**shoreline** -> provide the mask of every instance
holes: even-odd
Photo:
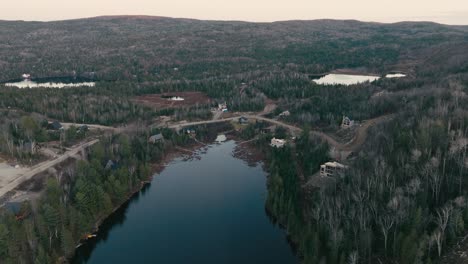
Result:
[[[174,146],[159,162],[151,163],[150,162],[151,174],[145,181],[141,181],[140,185],[130,192],[126,197],[119,205],[115,206],[111,212],[105,216],[101,217],[95,222],[94,226],[88,234],[84,234],[75,246],[75,249],[72,255],[68,256],[63,256],[64,260],[59,263],[72,263],[71,261],[75,256],[78,249],[83,245],[88,242],[88,239],[93,239],[97,237],[88,238],[83,238],[89,235],[94,235],[99,232],[100,228],[104,222],[108,219],[129,202],[130,202],[132,198],[139,194],[145,187],[151,184],[156,174],[160,174],[166,167],[169,163],[178,158],[186,154],[187,153],[181,150]],[[205,146],[197,142],[196,144],[191,144],[185,147],[193,151],[197,150]]]

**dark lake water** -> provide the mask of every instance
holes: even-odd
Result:
[[[266,187],[266,174],[260,165],[249,167],[246,162],[233,157],[235,142],[229,141],[223,143],[209,146],[207,150],[198,154],[198,158],[187,160],[180,158],[171,162],[161,174],[156,176],[151,184],[103,224],[96,240],[80,247],[73,263],[161,263],[165,264],[178,263],[265,263],[274,264],[299,263],[287,241],[285,232],[271,222],[265,211],[264,206],[267,192]]]

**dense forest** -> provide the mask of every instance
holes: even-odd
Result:
[[[359,154],[348,162],[352,166],[343,178],[310,192],[300,186],[304,183],[298,175],[297,169],[302,167],[293,163],[296,153],[301,156],[310,151],[302,148],[303,142],[298,143],[296,150],[285,150],[272,153],[269,159],[271,174],[267,206],[282,224],[286,226],[292,238],[297,244],[306,263],[433,263],[465,235],[468,228],[468,206],[466,202],[468,190],[466,125],[468,120],[467,109],[467,90],[468,70],[438,80],[436,84],[427,82],[410,92],[405,92],[396,118],[373,128],[368,139]],[[327,157],[327,153],[316,147],[316,152],[308,159],[315,172],[320,164],[316,162],[319,157]],[[392,90],[398,87],[387,86]]]
[[[142,127],[132,133],[96,135],[100,142],[89,150],[84,160],[72,164],[57,177],[47,177],[44,194],[34,203],[24,203],[20,211],[27,217],[18,221],[13,213],[0,209],[0,263],[54,263],[73,253],[76,243],[115,208],[141,187],[152,173],[150,165],[161,161],[172,147],[192,143],[188,135],[167,129],[151,131],[150,127],[162,116],[169,116],[175,120],[205,120],[213,118],[210,109],[225,101],[232,112],[261,112],[269,103],[277,107],[268,117],[276,118],[283,111],[290,111],[280,120],[303,129],[293,143],[279,150],[268,146],[271,137],[285,138],[289,132],[281,129],[259,135],[265,124],[257,123],[243,127],[238,136],[244,140],[256,138],[254,146],[264,153],[269,174],[266,207],[275,220],[286,229],[304,263],[436,263],[468,230],[468,160],[466,156],[468,113],[468,28],[426,23],[407,23],[385,24],[325,20],[260,23],[203,21],[182,19],[127,17],[102,17],[90,19],[42,23],[0,21],[0,83],[18,79],[24,73],[30,73],[34,78],[67,76],[93,79],[97,86],[65,89],[18,89],[0,84],[0,155],[26,163],[44,158],[30,149],[32,145],[58,140],[64,148],[90,135],[77,133],[75,128],[57,132],[47,129],[47,120],[118,126],[137,124]],[[307,183],[323,163],[334,159],[332,146],[311,134],[310,130],[330,132],[334,137],[342,132],[339,126],[344,114],[359,122],[393,113],[393,118],[370,128],[364,145],[344,162],[349,168],[344,175],[321,187],[310,187]],[[212,102],[177,108],[156,109],[135,102],[134,97],[161,93],[201,91]],[[390,72],[404,72],[407,77],[350,85],[318,85],[311,80],[330,71],[342,70],[383,76]],[[212,140],[213,129],[200,127],[196,136],[200,140]],[[161,132],[165,141],[149,145],[147,138]]]

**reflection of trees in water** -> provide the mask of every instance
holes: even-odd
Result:
[[[127,211],[131,204],[136,203],[147,194],[148,190],[150,189],[151,183],[144,186],[140,191],[136,193],[126,202],[113,213],[105,220],[103,222],[99,228],[96,239],[91,239],[87,241],[77,250],[75,255],[71,262],[72,263],[77,264],[86,263],[90,258],[96,247],[99,243],[106,242],[110,233],[113,228],[120,226],[126,221],[127,215]]]

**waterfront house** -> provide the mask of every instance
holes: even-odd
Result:
[[[278,148],[282,148],[286,144],[286,140],[282,139],[280,139],[272,138],[271,141],[270,146]]]

